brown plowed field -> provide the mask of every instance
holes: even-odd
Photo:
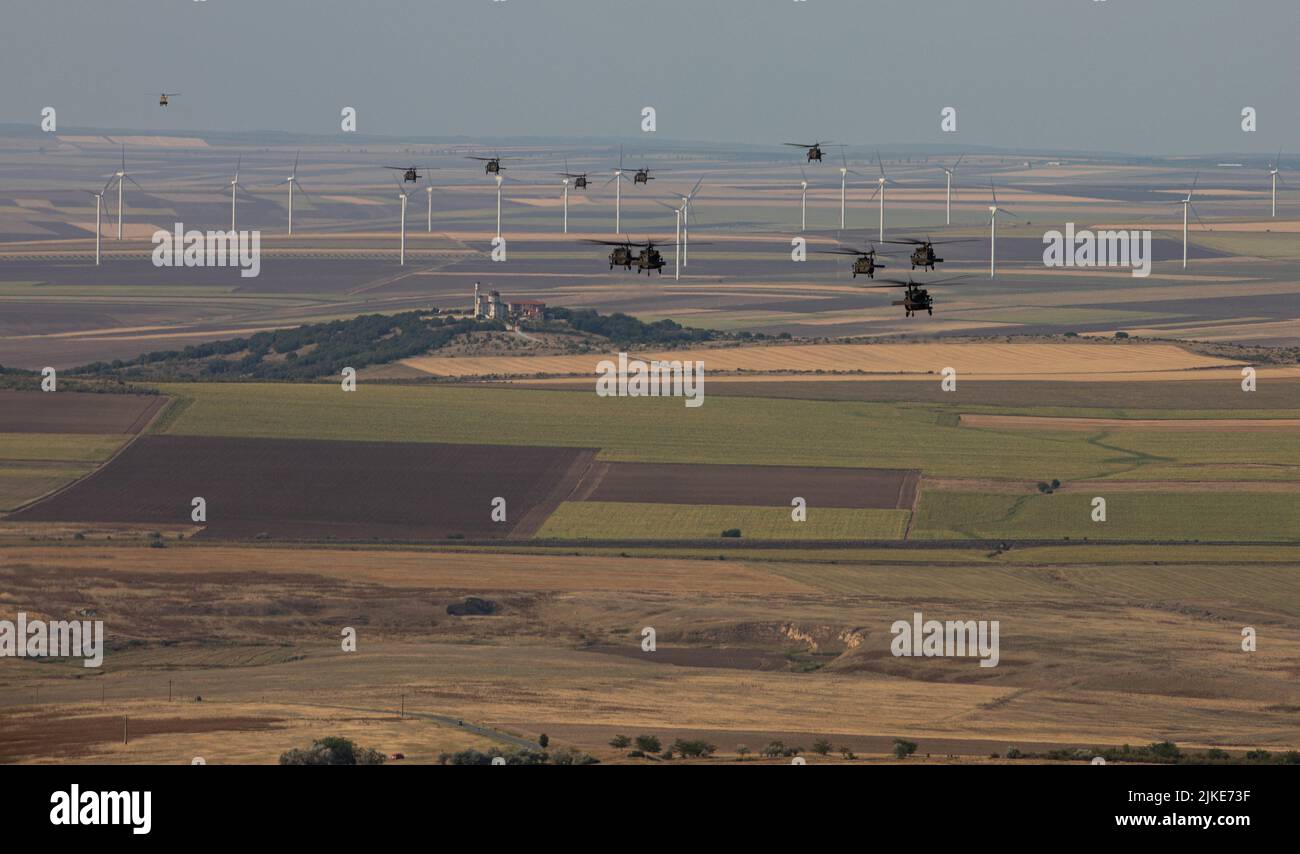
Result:
[[[581,458],[594,456],[595,450],[565,448],[156,436],[144,436],[98,472],[72,488],[10,516],[10,521],[189,523],[192,497],[201,496],[207,501],[207,522],[200,538],[247,538],[264,532],[273,538],[308,539],[434,539],[459,534],[469,538],[506,537],[537,506],[560,500],[572,490]],[[507,500],[507,522],[491,522],[491,501],[498,495]]]
[[[574,499],[590,501],[759,506],[788,506],[794,496],[804,497],[810,505],[820,507],[866,509],[906,509],[912,506],[919,474],[911,470],[777,466],[717,465],[612,462],[593,467]]]
[[[160,395],[110,394],[3,390],[0,394],[0,433],[63,433],[88,434],[139,433],[151,420],[167,399]]]

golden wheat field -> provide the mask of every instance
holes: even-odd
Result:
[[[714,348],[636,353],[634,358],[702,361],[706,372],[844,372],[906,376],[937,374],[947,366],[972,379],[1036,380],[1077,378],[1126,380],[1200,376],[1209,369],[1220,369],[1219,376],[1231,373],[1235,361],[1193,353],[1169,343],[1115,344],[1030,342],[926,343],[908,344],[802,344],[732,348]],[[561,356],[420,357],[404,360],[403,364],[436,376],[461,377],[547,374],[562,375],[594,375],[601,360],[618,358],[616,353]]]

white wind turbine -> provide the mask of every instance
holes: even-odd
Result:
[[[941,167],[946,175],[946,224],[951,225],[952,180],[956,170],[964,157],[963,153],[951,167]]]
[[[678,195],[681,202],[682,230],[681,237],[682,259],[682,267],[688,266],[689,220],[693,215],[693,201],[702,183],[702,177],[697,182],[690,193],[685,195]]]
[[[113,173],[109,180],[110,185],[115,177],[117,181],[117,232],[116,237],[118,241],[122,239],[123,205],[123,183],[128,180],[139,189],[144,189],[126,172],[124,149],[124,145],[122,145],[121,165],[119,169]]]
[[[1183,237],[1182,268],[1187,268],[1188,250],[1188,225],[1189,211],[1194,215],[1203,228],[1209,229],[1201,219],[1192,202],[1193,194],[1199,180],[1199,171],[1194,178],[1193,184],[1186,197],[1174,204],[1181,204],[1183,208]]]
[[[103,189],[97,193],[92,191],[85,191],[96,198],[96,228],[95,251],[95,262],[96,266],[100,266],[100,254],[102,230],[101,221],[101,210],[104,200],[104,196],[111,182],[111,178]]]
[[[291,237],[293,233],[293,209],[294,191],[295,187],[305,195],[307,195],[305,190],[301,186],[297,179],[296,174],[299,161],[300,151],[296,153],[292,174],[278,184],[284,184],[288,186],[288,233]]]
[[[1272,205],[1272,211],[1271,216],[1276,218],[1276,205],[1277,189],[1280,179],[1281,149],[1280,147],[1275,163],[1270,164],[1269,171],[1271,178],[1272,187],[1271,191]]]
[[[568,234],[567,224],[568,218],[568,203],[570,179],[566,176],[563,180],[563,233]]]
[[[807,177],[804,168],[800,165],[801,177],[801,232],[806,230],[806,206],[808,183]]]
[[[432,183],[431,168],[426,166],[425,168],[426,174],[425,176],[428,184],[425,189],[427,200],[426,223],[426,232],[432,233],[432,196],[434,191],[434,187]]]
[[[989,182],[992,196],[992,203],[989,207],[990,214],[991,236],[990,267],[990,277],[994,277],[996,272],[996,224],[998,213],[1004,213],[1020,219],[1019,215],[999,205],[993,183]]]
[[[405,252],[406,236],[405,232],[406,214],[407,205],[410,193],[399,183],[397,183],[401,205],[400,230],[401,234],[400,241],[399,265],[404,266],[405,260]]]
[[[231,224],[230,229],[232,233],[236,231],[236,199],[239,188],[239,173],[242,162],[242,154],[237,159],[237,166],[233,177],[229,184],[231,192]]]
[[[897,186],[898,183],[888,178],[883,168],[883,162],[877,149],[877,158],[880,176],[877,180],[878,184],[877,189],[872,195],[873,200],[878,192],[879,196],[879,241],[884,242],[885,206],[885,189],[887,185],[892,185]]]
[[[674,251],[674,280],[679,281],[680,277],[682,254],[682,228],[684,205],[681,207],[676,207],[656,200],[657,204],[674,211],[676,218],[676,225]]]
[[[623,146],[620,146],[620,156],[618,168],[614,170],[612,177],[604,183],[606,187],[610,182],[615,183],[616,189],[615,234],[621,233],[621,183],[628,180],[623,173]]]
[[[501,223],[502,215],[502,188],[504,177],[499,171],[495,176],[496,186],[496,237],[500,240],[502,233]]]
[[[857,175],[862,174],[848,168],[843,146],[841,150],[842,165],[840,169],[841,179],[841,209],[840,228],[842,231],[845,227],[846,201],[846,190],[847,174],[851,173]]]

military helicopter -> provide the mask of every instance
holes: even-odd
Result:
[[[477,156],[468,156],[468,159],[472,159],[485,162],[485,174],[498,174],[505,169],[500,163],[501,159],[499,156],[490,158]]]
[[[852,268],[854,278],[862,274],[874,279],[874,272],[879,269],[884,269],[886,265],[876,261],[877,252],[873,247],[868,251],[859,250],[849,247],[840,247],[826,251],[831,254],[851,255],[855,256]]]
[[[803,148],[807,150],[807,161],[810,162],[816,161],[821,163],[823,156],[823,151],[821,146],[829,144],[830,141],[821,141],[811,144],[783,143],[783,145]]]
[[[655,179],[650,175],[650,171],[649,167],[643,167],[635,172],[633,180],[634,185],[639,184],[646,184],[648,187],[648,181]]]
[[[873,285],[868,287],[902,287],[906,288],[903,299],[894,301],[892,305],[902,305],[905,309],[905,316],[909,317],[923,310],[932,316],[934,301],[927,289],[919,286],[910,276],[906,281],[899,279],[883,279],[879,281],[887,284]],[[926,284],[933,286],[952,282],[965,278],[965,275],[936,280]]]
[[[568,171],[569,167],[565,159],[565,172],[558,173],[563,177],[573,179],[573,185],[575,189],[583,189],[587,187],[589,182],[587,173],[572,173]]]
[[[160,93],[159,100],[159,105],[163,107],[168,106],[169,98],[178,96],[182,93]]]
[[[919,240],[911,238],[903,238],[894,240],[887,240],[883,242],[889,243],[914,246],[915,248],[911,254],[911,263],[913,271],[919,267],[930,271],[934,270],[936,264],[943,263],[944,259],[935,255],[934,246],[938,244],[965,242],[972,242],[976,238],[956,239],[943,241]]]
[[[408,167],[401,167],[385,166],[384,168],[403,172],[403,182],[418,182],[421,176],[418,172],[418,167],[414,166]]]
[[[635,243],[627,239],[620,241],[589,240],[586,242],[616,247],[609,254],[610,270],[619,265],[630,271],[635,264],[638,274],[644,270],[648,275],[652,270],[658,270],[661,276],[666,263],[653,240],[642,243]],[[639,248],[640,253],[634,253],[634,247]]]

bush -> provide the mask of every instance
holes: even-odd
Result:
[[[656,754],[662,751],[662,746],[658,737],[650,735],[638,735],[635,740],[636,747],[644,753],[651,754]]]
[[[725,538],[740,538],[742,534],[741,529],[735,528],[728,529],[721,532],[721,536]]]
[[[609,741],[610,746],[616,749],[626,749],[631,743],[631,739],[624,735],[619,734]]]
[[[913,754],[917,749],[917,743],[901,739],[894,739],[893,754],[896,759],[904,759]]]
[[[384,763],[386,755],[373,749],[359,748],[349,739],[338,737],[327,737],[314,741],[310,748],[302,749],[292,749],[280,755],[279,765],[379,765]]]

